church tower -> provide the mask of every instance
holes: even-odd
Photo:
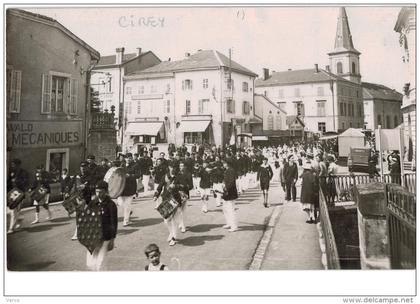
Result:
[[[331,72],[353,82],[361,84],[361,80],[359,58],[360,52],[355,49],[353,43],[345,7],[340,7],[336,33],[334,50],[328,54],[330,59]]]

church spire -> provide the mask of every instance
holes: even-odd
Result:
[[[348,19],[345,7],[340,7],[339,14],[337,22],[337,28],[335,40],[334,52],[350,51],[354,52],[359,53],[354,47],[351,33],[348,21]]]
[[[331,71],[336,74],[350,81],[357,83],[361,83],[360,66],[360,61],[359,56],[361,53],[354,48],[352,37],[350,30],[348,19],[345,7],[340,7],[337,23],[337,29],[336,33],[334,50],[332,52],[328,53],[330,60]]]

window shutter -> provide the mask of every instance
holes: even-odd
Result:
[[[51,76],[47,74],[43,74],[42,77],[42,96],[41,109],[41,113],[46,114],[51,113],[51,94],[52,76]]]
[[[201,98],[199,101],[199,113],[202,114],[203,112],[203,101]]]
[[[21,71],[13,70],[11,74],[11,83],[10,98],[9,111],[13,113],[19,113],[20,111],[20,107],[21,87]]]
[[[182,83],[182,90],[186,89],[185,88],[185,80],[183,80]]]
[[[70,113],[72,114],[76,114],[77,112],[77,103],[78,83],[77,79],[71,79],[71,86],[70,93],[71,91],[70,100]]]

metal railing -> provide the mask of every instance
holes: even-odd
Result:
[[[115,113],[99,112],[97,113],[92,113],[92,123],[91,128],[94,129],[115,129],[114,114]]]
[[[335,238],[330,219],[326,199],[322,190],[319,191],[320,211],[320,221],[325,241],[326,253],[328,269],[340,269],[340,262],[337,248]]]
[[[386,185],[387,207],[388,212],[387,213],[388,231],[390,247],[391,263],[392,269],[416,269],[416,198],[415,194],[411,193],[406,189],[400,186],[392,184]]]
[[[360,175],[350,174],[352,175],[337,175],[326,177],[320,177],[320,185],[324,192],[327,204],[331,204],[341,202],[354,201],[354,186],[360,184],[366,184],[376,182],[380,182],[381,180],[379,176]],[[415,173],[404,174],[404,186],[406,190],[414,194],[416,190],[416,177]],[[383,179],[383,183],[390,184],[402,185],[402,179],[401,175],[384,174]]]

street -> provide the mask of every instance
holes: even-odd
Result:
[[[168,231],[161,217],[155,209],[151,196],[133,200],[133,209],[132,224],[126,227],[122,227],[122,214],[119,206],[119,227],[114,249],[109,254],[106,270],[117,271],[141,271],[148,262],[143,252],[144,248],[151,243],[156,243],[162,251],[161,261],[169,266],[170,270],[247,270],[253,262],[257,248],[263,250],[263,258],[260,269],[322,269],[321,257],[316,226],[305,224],[305,215],[298,202],[284,203],[284,194],[278,183],[272,183],[269,196],[270,208],[263,208],[262,197],[259,187],[247,190],[236,202],[239,221],[239,231],[232,233],[221,227],[225,224],[221,207],[215,207],[214,197],[209,200],[209,213],[201,212],[201,202],[198,196],[192,196],[188,203],[185,221],[187,232],[178,234],[179,242],[171,248],[166,241]],[[86,271],[86,249],[77,241],[70,240],[75,228],[75,217],[69,218],[60,203],[51,207],[54,217],[52,221],[45,221],[46,213],[42,209],[40,216],[41,224],[30,225],[34,215],[34,210],[24,211],[23,229],[7,236],[7,247],[8,269],[19,271]],[[266,246],[261,246],[260,241],[271,228],[272,233]],[[272,220],[274,227],[268,225],[275,210],[278,218]],[[297,192],[299,197],[300,187]]]

